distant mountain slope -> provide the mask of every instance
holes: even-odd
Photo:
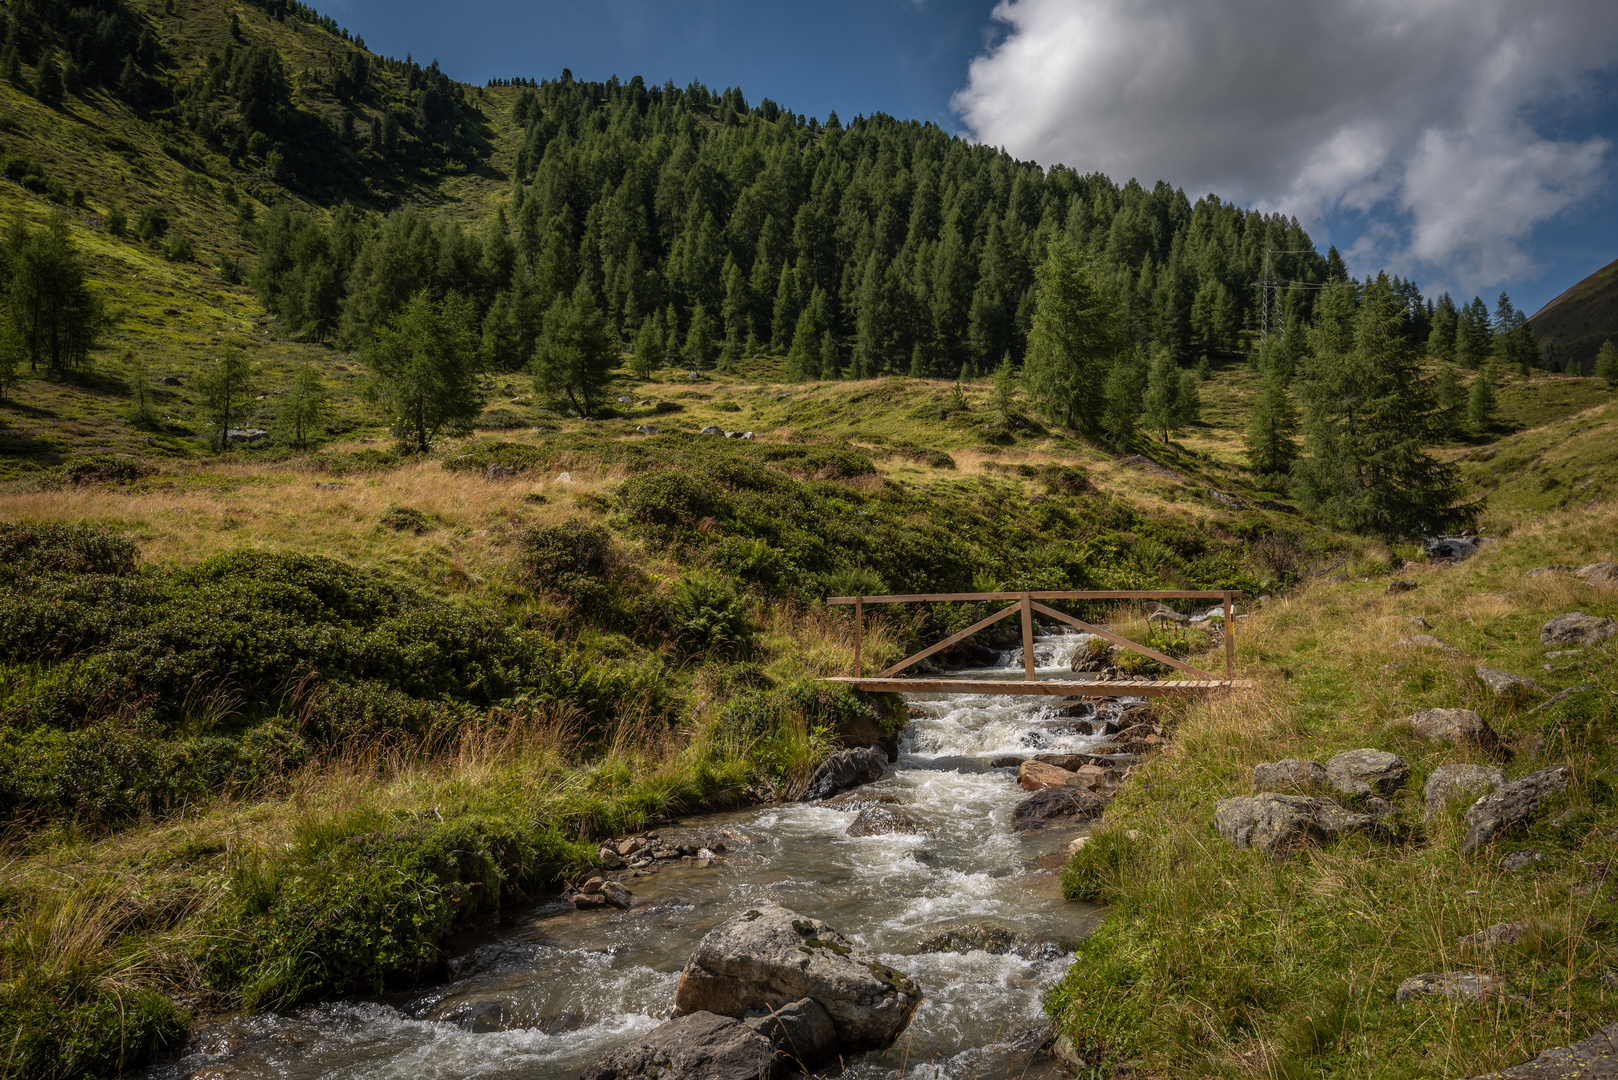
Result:
[[[1618,261],[1614,261],[1579,282],[1548,303],[1529,320],[1540,342],[1545,357],[1557,369],[1565,369],[1576,363],[1587,372],[1601,343],[1610,338],[1618,341]]]

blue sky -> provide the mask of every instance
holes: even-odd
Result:
[[[565,66],[586,80],[642,75],[647,81],[741,86],[751,102],[766,96],[805,115],[876,113],[926,120],[1039,162],[1156,181],[1298,215],[1318,245],[1337,244],[1357,274],[1387,268],[1418,280],[1430,294],[1445,289],[1492,298],[1504,287],[1529,312],[1618,255],[1618,217],[1612,209],[1618,133],[1618,5],[1577,0],[1347,0],[1314,6],[1245,0],[914,0],[739,5],[699,0],[621,0],[573,4],[472,0],[453,5],[412,0],[331,0],[320,6],[382,53],[440,61],[449,75],[471,82],[509,75],[554,76]]]

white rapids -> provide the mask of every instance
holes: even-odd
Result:
[[[352,1080],[569,1080],[603,1052],[655,1026],[669,1014],[677,975],[698,940],[717,923],[750,904],[769,899],[823,920],[917,981],[927,995],[895,1047],[847,1061],[844,1078],[927,1077],[941,1079],[1060,1076],[1048,1057],[1035,1054],[1047,1025],[1041,998],[1071,963],[1058,949],[993,955],[980,951],[917,954],[917,942],[946,928],[988,921],[1033,942],[1069,942],[1090,932],[1101,912],[1061,899],[1056,858],[1071,834],[1019,835],[1012,830],[1012,809],[1024,797],[1013,768],[990,766],[1001,755],[1090,750],[1101,742],[1054,715],[1052,700],[1019,696],[913,695],[899,761],[869,790],[893,793],[923,828],[922,835],[845,836],[853,814],[812,804],[786,804],[685,820],[684,827],[733,830],[744,837],[710,865],[663,863],[657,873],[628,881],[638,900],[629,911],[576,912],[557,900],[509,914],[499,927],[460,943],[447,983],[381,999],[330,1003],[227,1020],[200,1034],[180,1058],[149,1071],[150,1080],[310,1080],[332,1076]],[[1036,641],[1036,658],[1045,676],[1065,675],[1069,656],[1090,635],[1064,634]],[[1020,677],[1021,649],[1004,658]],[[1003,669],[968,673],[976,677],[1014,674]]]

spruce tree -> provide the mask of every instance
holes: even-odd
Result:
[[[789,377],[796,381],[819,377],[821,364],[820,349],[820,338],[810,311],[806,309],[799,315],[788,352]]]
[[[1437,407],[1435,415],[1435,429],[1440,436],[1450,439],[1461,432],[1466,413],[1466,394],[1461,386],[1455,365],[1447,362],[1440,362],[1435,387]]]
[[[1245,443],[1249,468],[1258,476],[1273,476],[1288,473],[1298,455],[1298,417],[1286,385],[1279,377],[1271,376],[1263,380],[1250,412],[1245,434]]]
[[[699,369],[708,362],[712,354],[714,337],[713,323],[704,306],[699,303],[693,311],[682,354],[693,370]]]
[[[839,351],[831,331],[826,331],[821,337],[820,368],[819,377],[823,379],[836,379],[842,377],[841,359]]]
[[[1148,363],[1143,349],[1122,351],[1112,362],[1102,383],[1102,412],[1099,425],[1108,442],[1119,450],[1126,449],[1132,441],[1141,411],[1141,401],[1146,389]]]
[[[1594,375],[1605,380],[1610,387],[1618,388],[1618,348],[1610,338],[1601,346],[1596,355],[1593,371]]]
[[[1352,341],[1346,348],[1330,334],[1314,335],[1314,353],[1299,387],[1304,405],[1305,456],[1295,466],[1301,503],[1334,525],[1390,540],[1444,531],[1475,520],[1478,504],[1463,502],[1458,470],[1429,456],[1424,448],[1437,435],[1432,379],[1422,369],[1404,332],[1405,308],[1384,273],[1367,286],[1352,324]]]
[[[1493,416],[1496,406],[1496,397],[1494,387],[1497,375],[1495,362],[1489,361],[1473,382],[1468,401],[1468,418],[1474,429],[1481,433],[1486,432],[1492,423]]]
[[[1429,354],[1436,358],[1453,361],[1456,357],[1456,343],[1458,319],[1455,304],[1447,291],[1437,300],[1432,317],[1427,346]]]
[[[426,292],[419,292],[408,299],[400,311],[378,329],[361,354],[373,375],[375,392],[391,414],[392,429],[401,446],[409,452],[426,452],[444,426],[472,421],[481,411],[482,401],[477,382],[479,370],[475,312],[471,303],[455,293],[435,303]]]
[[[1015,402],[1017,391],[1018,377],[1008,352],[994,372],[992,388],[994,405],[1002,426],[1008,430],[1012,428],[1015,417]]]
[[[35,95],[42,103],[53,107],[61,104],[65,93],[63,77],[54,52],[48,52],[39,62],[36,78]]]
[[[1076,251],[1066,237],[1059,236],[1050,243],[1046,260],[1037,273],[1036,300],[1023,379],[1030,397],[1049,418],[1076,429],[1094,433],[1102,429],[1102,416],[1108,406],[1108,376],[1120,351],[1116,313],[1089,268],[1081,265]],[[1133,416],[1127,426],[1133,430]]]

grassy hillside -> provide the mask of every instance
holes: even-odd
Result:
[[[1618,261],[1614,261],[1577,283],[1547,304],[1528,321],[1540,340],[1544,356],[1565,371],[1575,364],[1588,371],[1601,344],[1607,340],[1618,338]]]

